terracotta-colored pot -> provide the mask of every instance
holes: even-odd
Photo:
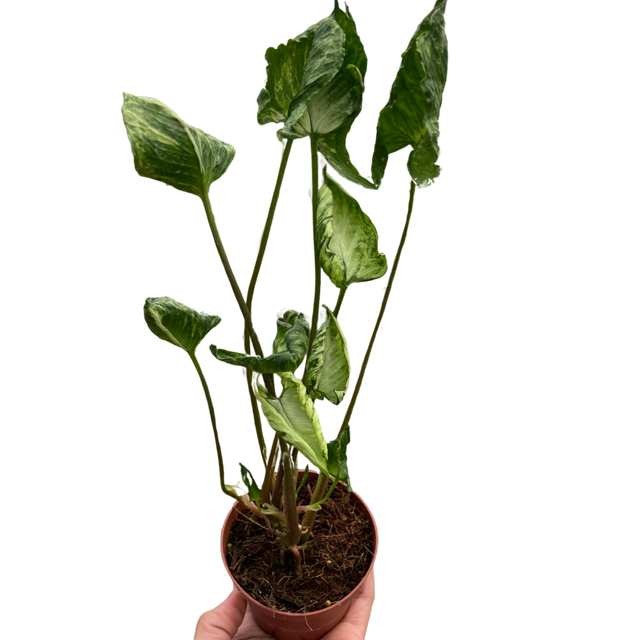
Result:
[[[351,605],[351,601],[373,569],[373,565],[376,557],[378,544],[378,534],[374,518],[367,506],[357,493],[352,492],[351,497],[363,508],[372,526],[374,539],[373,544],[373,557],[369,569],[359,584],[343,599],[324,609],[309,613],[290,613],[272,609],[258,602],[243,590],[232,574],[228,566],[226,558],[227,545],[232,525],[236,520],[243,507],[236,502],[228,514],[223,526],[221,538],[221,552],[224,565],[235,586],[245,597],[257,623],[264,632],[273,634],[278,640],[317,640],[334,628],[343,618]],[[310,471],[309,477],[317,477],[317,473]],[[301,478],[301,470],[298,477]]]

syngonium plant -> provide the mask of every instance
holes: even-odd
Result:
[[[150,330],[160,338],[185,350],[194,364],[205,393],[214,432],[222,491],[261,517],[281,542],[281,561],[289,551],[300,569],[300,552],[310,535],[315,515],[340,481],[351,489],[347,460],[351,418],[379,326],[383,317],[409,227],[416,187],[428,186],[439,174],[439,115],[447,72],[447,44],[444,25],[445,0],[438,0],[410,40],[390,92],[390,98],[379,114],[370,179],[364,178],[351,161],[346,142],[350,129],[362,106],[367,58],[348,7],[344,12],[336,2],[332,13],[297,37],[266,52],[267,82],[258,97],[258,123],[282,125],[277,133],[285,148],[247,295],[243,295],[227,258],[209,198],[210,185],[224,175],[235,155],[234,147],[188,124],[159,100],[124,94],[123,117],[138,173],[201,198],[214,241],[245,323],[244,353],[210,346],[211,353],[222,364],[245,368],[257,439],[266,471],[260,487],[249,470],[240,465],[247,492],[239,494],[235,487],[226,484],[222,452],[212,398],[195,350],[221,319],[217,316],[200,313],[170,298],[147,298],[143,313]],[[310,140],[315,286],[310,324],[303,313],[293,309],[279,317],[270,355],[264,351],[252,323],[252,302],[292,144],[305,136]],[[337,320],[348,288],[353,284],[383,277],[387,270],[387,258],[378,251],[378,234],[372,222],[353,197],[324,168],[323,185],[319,187],[318,153],[342,177],[370,190],[379,188],[390,154],[411,145],[408,165],[410,184],[408,209],[404,228],[373,333],[337,438],[328,443],[322,433],[316,402],[326,400],[337,405],[345,399],[351,371],[346,339]],[[297,505],[297,494],[307,475],[308,465],[301,483],[296,483],[298,452],[319,469],[319,476],[310,504]],[[333,311],[325,305],[326,319],[318,328],[322,270],[339,292]],[[276,436],[267,452],[259,406]]]

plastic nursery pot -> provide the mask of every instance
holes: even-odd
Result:
[[[364,577],[352,591],[341,600],[324,609],[309,613],[290,613],[272,609],[260,603],[250,596],[238,583],[229,569],[226,558],[226,549],[232,526],[244,508],[236,502],[227,516],[223,526],[221,538],[221,552],[224,565],[235,586],[245,597],[256,621],[262,630],[273,635],[279,640],[317,640],[334,628],[345,616],[351,604],[353,598],[373,569],[378,547],[378,534],[374,518],[366,504],[357,493],[353,492],[349,496],[363,509],[372,526],[374,540],[371,564]],[[317,478],[317,472],[309,471],[309,478]],[[298,478],[300,481],[303,472],[299,470]]]

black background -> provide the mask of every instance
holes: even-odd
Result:
[[[238,145],[240,155],[226,177],[213,188],[213,198],[227,246],[243,287],[248,277],[252,254],[276,170],[278,151],[271,128],[259,129],[254,123],[254,97],[262,82],[262,48],[295,33],[330,9],[329,3],[313,2],[255,12],[246,3],[226,4],[223,15],[207,9],[191,13],[176,38],[169,15],[164,36],[159,24],[130,45],[128,62],[115,74],[112,92],[116,166],[113,189],[120,195],[114,221],[126,230],[118,240],[114,284],[128,304],[117,323],[126,326],[133,355],[122,368],[123,395],[131,400],[130,411],[114,431],[123,444],[117,462],[127,480],[124,493],[114,497],[123,519],[118,533],[131,557],[125,582],[136,587],[129,605],[149,607],[159,628],[156,637],[187,638],[197,613],[221,599],[230,587],[217,558],[216,541],[218,526],[229,503],[217,490],[213,450],[200,390],[185,356],[149,336],[136,314],[144,293],[170,293],[194,305],[224,314],[225,321],[212,337],[222,344],[237,349],[241,322],[215,255],[198,201],[134,177],[115,111],[119,89],[155,95],[168,102],[188,120]],[[402,525],[393,516],[414,499],[423,507],[432,507],[442,481],[429,475],[429,468],[450,454],[439,450],[439,430],[453,420],[455,398],[449,383],[459,372],[460,353],[455,343],[460,325],[459,237],[460,211],[451,205],[458,190],[455,171],[462,145],[457,144],[455,82],[452,78],[443,119],[444,175],[438,186],[419,195],[411,238],[354,422],[351,465],[356,488],[369,500],[380,521],[383,543],[378,573],[380,593],[371,638],[384,637],[383,622],[393,620],[398,585],[416,571],[428,573],[431,557],[416,562],[407,554],[406,519]],[[267,346],[272,333],[273,312],[283,304],[309,310],[311,293],[307,143],[297,141],[257,299],[257,325]],[[371,60],[365,110],[348,141],[355,161],[366,172],[376,110],[384,102],[402,47],[428,5],[381,14],[356,2],[352,5]],[[212,361],[203,348],[201,354],[217,403],[230,480],[236,480],[235,459],[242,458],[260,473],[242,380],[237,373]],[[402,152],[393,159],[386,184],[379,194],[368,194],[348,185],[379,226],[383,248],[391,258],[402,221],[406,190]],[[378,283],[354,288],[349,294],[342,320],[351,344],[355,374],[379,301]],[[321,405],[326,435],[332,437],[343,410]],[[427,529],[414,531],[411,547],[422,546]],[[324,296],[330,302],[335,291],[325,281]]]

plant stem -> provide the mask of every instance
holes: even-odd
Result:
[[[309,504],[314,504],[319,502],[323,499],[329,479],[325,474],[320,473],[317,478],[316,484]],[[304,515],[302,525],[302,542],[304,543],[309,540],[311,529],[315,520],[316,512],[312,511],[307,511]]]
[[[326,503],[330,497],[332,493],[336,487],[338,483],[338,480],[334,479],[331,486],[329,490],[322,499],[318,502],[312,502],[310,503],[311,505],[320,506]]]
[[[333,313],[333,315],[337,318],[339,312],[345,295],[347,290],[347,287],[342,287],[340,290],[339,296],[335,307]]]
[[[251,314],[238,285],[234,274],[232,270],[221,239],[212,210],[208,194],[205,192],[202,199],[213,238],[225,271],[239,307],[243,316],[255,351],[258,356],[262,358],[264,354],[252,323]],[[273,377],[265,375],[264,378],[267,389],[271,394],[275,396],[275,387],[273,383]]]
[[[307,362],[311,354],[313,342],[317,332],[321,283],[321,274],[317,238],[318,198],[318,140],[317,136],[312,134],[310,137],[311,145],[312,185],[312,207],[313,229],[313,240],[315,283],[314,301],[311,328],[309,336],[307,355]]]
[[[258,405],[252,385],[252,378],[253,374],[252,370],[247,368],[246,373],[247,385],[255,428],[263,462],[266,470],[267,468],[266,447]]]
[[[260,245],[254,268],[248,290],[246,301],[249,311],[251,311],[254,294],[260,270],[266,249],[281,188],[284,176],[293,141],[291,138],[286,143],[283,153],[279,170],[262,236]],[[249,335],[245,331],[245,352],[249,354]]]
[[[350,428],[360,399],[371,361],[389,306],[405,251],[408,243],[416,207],[416,186],[412,179],[405,204],[405,213],[393,256],[391,271],[384,284],[384,292],[378,304],[378,309],[367,341],[367,345],[360,361],[354,384],[334,437],[338,437],[346,428]]]
[[[296,483],[293,477],[294,471],[292,461],[289,452],[285,451],[282,458],[284,470],[283,488],[284,490],[283,509],[287,525],[287,531],[281,542],[283,547],[287,549],[298,544],[300,540],[300,528],[298,522],[295,491],[296,491]]]
[[[216,478],[221,495],[234,501],[237,498],[224,487],[229,480],[227,472],[227,462],[224,452],[224,447],[218,419],[218,411],[209,380],[198,355],[194,352],[187,355],[192,367],[198,381],[207,412],[207,419],[211,433],[211,439],[216,460]]]
[[[289,139],[286,143],[283,153],[277,178],[262,236],[258,253],[251,278],[246,299],[246,304],[250,314],[256,285],[269,237],[284,175],[292,146],[293,140]],[[262,458],[266,468],[268,468],[266,457],[266,447],[258,405],[252,385],[252,370],[247,368],[247,383],[257,437],[259,442]],[[250,354],[250,333],[245,323],[244,346],[245,353]],[[276,439],[274,435],[274,444]]]
[[[260,499],[262,505],[266,503],[272,504],[272,497],[271,493],[274,480],[274,474],[277,461],[278,441],[277,433],[274,438],[266,467],[265,475],[261,491],[261,495]]]

